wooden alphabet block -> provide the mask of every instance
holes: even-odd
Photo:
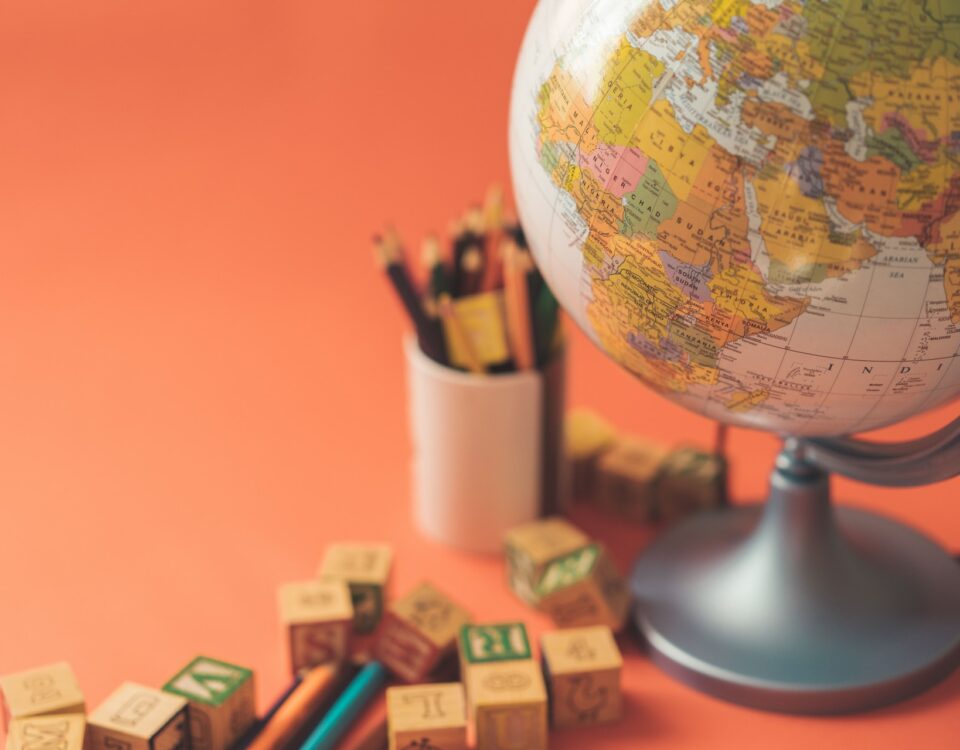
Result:
[[[596,501],[599,507],[633,521],[645,522],[656,520],[656,487],[663,462],[668,452],[665,447],[654,442],[632,438],[623,438],[608,450],[598,459]]]
[[[525,625],[520,622],[466,625],[461,628],[458,643],[461,681],[469,685],[468,674],[475,665],[532,658],[532,652]]]
[[[532,606],[537,606],[536,586],[549,563],[556,559],[588,545],[590,541],[589,537],[568,521],[559,517],[551,517],[519,525],[509,530],[505,537],[505,551],[507,566],[508,583],[517,596]]]
[[[614,721],[620,718],[622,711],[621,675],[622,657],[610,629],[606,625],[555,631],[543,635],[541,639],[541,656],[550,702],[551,723],[557,727],[586,726]]]
[[[470,613],[428,583],[421,583],[415,589],[389,606],[384,615],[376,646],[377,658],[400,679],[407,682],[422,682],[440,663],[446,657],[453,654],[460,628],[470,621]]]
[[[11,719],[61,713],[83,713],[85,709],[84,697],[71,667],[65,661],[0,677],[0,691],[2,698],[4,724],[5,728]]]
[[[346,582],[350,589],[354,611],[354,633],[368,634],[374,631],[381,618],[392,561],[392,549],[386,545],[352,543],[332,545],[328,548],[319,570],[319,577],[323,580],[338,580]]]
[[[290,669],[295,674],[302,668],[344,660],[348,654],[354,612],[347,584],[341,581],[307,581],[286,584],[279,589],[281,619],[288,629]]]
[[[571,469],[574,500],[592,501],[596,491],[597,464],[600,456],[616,442],[617,432],[611,425],[594,412],[584,409],[573,409],[567,412],[564,425],[564,433],[566,453]]]
[[[540,667],[531,659],[474,665],[468,676],[468,689],[471,711],[475,722],[476,750],[545,750],[547,746],[547,696]]]
[[[125,682],[88,716],[87,750],[184,750],[190,747],[190,739],[186,700],[178,696],[131,682]]]
[[[10,722],[7,741],[7,750],[83,750],[84,746],[86,721],[83,713],[70,713],[66,714],[54,714],[14,719]]]
[[[465,700],[463,686],[459,683],[402,686],[388,688],[386,694],[389,750],[467,750],[467,725]]]
[[[672,521],[699,510],[721,507],[725,503],[726,485],[726,464],[722,457],[691,447],[681,447],[671,452],[663,463],[656,490],[656,502],[661,520]]]
[[[185,698],[189,701],[188,715],[192,750],[225,750],[256,721],[254,673],[249,669],[204,656],[198,656],[165,684],[163,691]]]
[[[629,607],[629,594],[625,582],[601,544],[594,543],[556,560],[548,566],[537,587],[540,609],[549,614],[559,627],[576,627],[603,624],[617,631],[624,627]]]

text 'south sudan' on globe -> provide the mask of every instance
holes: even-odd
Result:
[[[940,0],[541,0],[530,23],[515,75],[510,124],[511,164],[519,211],[537,261],[565,307],[601,348],[648,384],[692,410],[727,422],[797,435],[842,434],[876,428],[945,402],[960,390],[960,2]]]

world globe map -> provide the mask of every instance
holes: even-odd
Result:
[[[650,386],[694,411],[725,422],[795,435],[837,435],[873,429],[947,402],[960,391],[960,4],[950,0],[541,0],[529,25],[515,73],[509,133],[511,164],[518,211],[537,263],[565,308],[597,345]]]

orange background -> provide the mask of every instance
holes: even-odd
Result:
[[[342,2],[58,2],[18,0],[0,10],[0,519],[0,673],[67,658],[77,671],[92,708],[124,678],[158,685],[198,651],[256,667],[261,707],[286,683],[274,598],[279,582],[312,576],[327,542],[345,539],[391,540],[396,550],[395,591],[402,591],[424,575],[465,596],[481,618],[525,618],[538,633],[548,624],[514,600],[503,585],[501,561],[456,553],[420,538],[409,524],[408,455],[399,308],[370,262],[369,236],[390,219],[412,243],[481,196],[488,181],[507,181],[505,122],[512,65],[533,2],[348,1]],[[625,638],[629,716],[615,728],[552,735],[556,748],[611,747],[955,747],[960,731],[960,673],[920,698],[880,712],[846,719],[803,719],[763,714],[712,701],[664,677]],[[623,428],[671,441],[709,436],[711,424],[655,397],[575,335],[572,342],[571,403],[596,407]],[[837,481],[839,495],[913,522],[954,551],[960,550],[957,497],[960,479],[933,487],[893,492]],[[770,436],[733,432],[736,498],[762,494],[776,445]],[[623,567],[650,532],[585,515],[585,526],[610,540]],[[917,434],[949,419],[949,409],[887,434]]]

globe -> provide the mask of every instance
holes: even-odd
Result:
[[[541,0],[527,30],[514,77],[509,128],[511,168],[518,210],[534,256],[562,305],[599,347],[650,386],[689,409],[724,422],[798,436],[830,436],[870,430],[949,401],[960,391],[960,10],[955,3],[867,0]]]

